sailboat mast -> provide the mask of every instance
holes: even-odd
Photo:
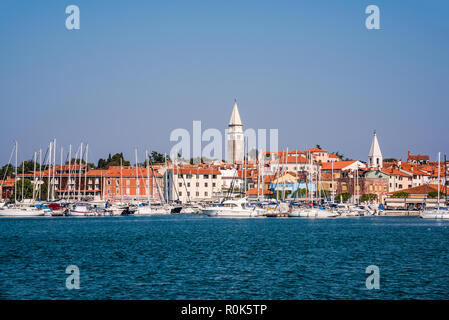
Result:
[[[331,190],[332,194],[332,203],[336,202],[335,201],[334,186],[334,175],[333,166],[334,160],[332,160],[331,163],[331,168],[332,182],[332,186]]]
[[[41,194],[42,178],[42,148],[40,148],[39,153],[39,200],[41,200]]]
[[[51,185],[52,184],[51,179],[51,160],[52,148],[53,142],[51,141],[49,145],[49,151],[48,156],[49,154],[48,161],[48,177],[47,194],[47,201],[51,200],[50,199]]]
[[[86,197],[87,181],[88,162],[88,149],[89,145],[87,143],[86,145],[85,158],[85,162],[84,179],[84,194],[83,192],[84,197]]]
[[[72,159],[71,156],[72,146],[70,143],[69,148],[69,162],[68,169],[69,167],[68,174],[68,178],[66,186],[68,193],[67,191],[67,196],[68,200],[70,197],[70,193],[71,177],[71,163]]]
[[[441,154],[439,151],[438,156],[438,183],[437,181],[438,185],[438,211],[440,208],[440,154]]]
[[[147,175],[146,190],[148,203],[150,203],[150,191],[149,174],[149,159],[148,150],[146,150],[145,153],[145,159],[146,163]]]
[[[24,201],[24,179],[25,181],[24,176],[24,159],[22,162],[22,170],[21,189],[22,196],[21,200],[23,204]]]
[[[59,183],[60,197],[59,197],[61,200],[62,190],[62,183],[63,167],[63,148],[61,145],[60,156],[60,174]]]
[[[53,162],[52,177],[53,182],[52,197],[53,202],[55,199],[55,175],[56,157],[56,138],[54,139],[53,152]]]
[[[136,198],[138,199],[140,198],[138,192],[139,188],[139,184],[138,167],[138,161],[137,148],[135,148],[135,155],[136,171]]]
[[[167,159],[167,156],[165,152],[164,155],[164,159],[166,171],[164,182],[165,182],[165,201],[168,205],[168,189],[167,183],[168,175],[169,171],[168,173]],[[173,170],[173,183],[171,184],[174,184],[174,167]]]
[[[446,201],[445,205],[447,202],[447,195],[448,197],[447,192],[447,164],[446,155],[444,155],[444,168],[445,176],[444,180],[445,192],[445,203]]]
[[[83,142],[81,142],[80,147],[79,165],[78,178],[78,199],[80,202],[81,196],[81,169],[82,165],[83,149]]]
[[[121,203],[123,206],[123,183],[122,166],[122,158],[120,158],[120,191]]]
[[[34,203],[35,198],[36,188],[36,162],[37,154],[38,153],[34,152],[33,170],[33,193],[32,198]]]

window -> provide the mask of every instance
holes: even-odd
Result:
[[[188,182],[187,185],[187,187],[190,187],[190,182]]]
[[[213,176],[212,174],[212,179],[216,179],[217,177],[218,176],[214,174]]]
[[[190,196],[190,192],[187,192],[187,196]]]
[[[179,187],[182,187],[182,183],[179,183]]]
[[[187,174],[186,177],[186,179],[191,179],[192,178],[192,174]]]
[[[216,187],[216,183],[214,183],[216,182],[212,183],[212,187]]]
[[[182,192],[180,190],[179,192],[179,196],[182,196]]]
[[[126,194],[129,195],[130,195],[130,188],[126,188]]]
[[[204,195],[205,196],[207,197],[208,196],[208,192],[205,192]]]
[[[196,187],[199,187],[199,182],[197,182],[196,185]]]
[[[208,179],[209,177],[209,175],[205,174],[204,177],[204,179]]]
[[[199,196],[199,192],[196,192],[196,196]]]
[[[120,184],[120,180],[117,179],[116,181],[116,185],[119,186]]]
[[[126,184],[128,187],[130,185],[130,181],[131,180],[127,179]]]
[[[208,183],[207,182],[203,185],[206,187],[208,187]]]

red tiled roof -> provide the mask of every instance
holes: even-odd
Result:
[[[430,185],[424,184],[426,185],[422,185],[406,189],[403,189],[388,193],[391,195],[398,192],[404,192],[415,195],[424,195],[427,193],[434,191],[438,191],[438,185],[434,184],[428,184]],[[445,187],[442,185],[440,185],[440,193],[444,193]]]
[[[411,177],[412,175],[399,170],[394,168],[382,168],[380,171],[389,175],[393,175],[407,177]]]
[[[308,163],[309,161],[308,159],[302,156],[287,156],[286,159],[283,155],[279,160],[281,164],[286,162],[290,164],[296,163],[300,164],[301,163]]]
[[[356,162],[356,160],[349,160],[345,161],[341,161],[331,162],[322,163],[322,170],[332,170],[332,168],[335,170],[341,170],[350,165]]]
[[[322,152],[327,153],[327,151],[317,148],[312,148],[305,151],[308,152],[313,152],[311,153],[318,152]]]
[[[259,195],[261,195],[263,190],[263,194],[266,195],[270,195],[274,193],[270,190],[266,189],[260,189],[262,188],[256,189],[258,188],[253,188],[246,191],[247,196],[248,195],[257,195],[259,190]]]

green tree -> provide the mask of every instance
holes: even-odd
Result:
[[[334,153],[334,154],[342,160],[343,160],[344,155],[339,153],[338,151]]]
[[[152,163],[161,163],[165,162],[166,159],[164,155],[156,151],[152,151],[151,154],[151,159]],[[178,157],[180,157],[180,154],[178,154]]]
[[[13,176],[14,174],[14,170],[13,166],[9,165],[4,165],[0,170],[0,179],[6,178],[5,179],[9,176]]]
[[[390,197],[395,198],[409,198],[410,196],[410,194],[406,192],[402,191],[400,191],[395,193]]]
[[[360,199],[358,199],[362,202],[369,202],[376,201],[378,199],[378,195],[377,194],[373,194],[367,193],[369,194],[365,194],[361,195]]]
[[[438,196],[438,191],[431,191],[428,193],[428,197],[431,198],[437,198]],[[442,197],[446,196],[446,194],[441,192],[440,193],[440,197]]]
[[[306,188],[299,188],[292,193],[292,197],[299,197],[297,198],[306,197],[308,194],[308,192]]]
[[[108,164],[107,160],[101,158],[98,160],[97,167],[99,169],[106,169],[107,167],[107,162]]]
[[[348,201],[351,196],[352,195],[348,192],[344,192],[339,194],[338,194],[335,199],[337,201],[343,203]]]
[[[30,180],[28,179],[21,179],[16,182],[16,183],[14,191],[11,195],[9,199],[14,200],[16,191],[17,191],[17,199],[18,201],[22,201],[22,183],[23,185],[23,195],[24,199],[31,199],[33,195],[33,186]]]

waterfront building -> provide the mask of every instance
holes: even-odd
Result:
[[[8,200],[13,193],[14,192],[15,180],[10,177],[7,177],[5,180],[0,182],[0,189],[1,199],[4,200]]]
[[[390,207],[413,208],[421,208],[424,203],[428,207],[437,207],[437,197],[433,197],[429,196],[430,193],[434,193],[438,192],[438,184],[428,184],[419,186],[405,189],[399,191],[409,194],[407,197],[395,197],[394,194],[398,191],[389,192],[385,200],[385,204]],[[440,200],[442,205],[445,201],[444,195],[445,190],[443,185],[440,185],[439,189],[441,194],[443,195]]]
[[[363,189],[361,190],[361,194],[377,194],[377,203],[384,203],[384,200],[387,195],[389,191],[389,176],[385,173],[379,170],[371,170],[363,173],[362,183]]]
[[[388,175],[389,183],[388,181],[389,188],[389,192],[393,192],[401,190],[407,188],[411,188],[413,183],[413,175],[405,171],[403,171],[393,167],[389,167],[391,168],[382,168],[381,170],[384,174]]]
[[[57,165],[49,170],[30,172],[23,175],[19,173],[18,178],[22,178],[29,179],[36,186],[36,190],[44,183],[49,184],[50,194],[49,199],[68,198],[74,199],[85,198],[100,200],[122,201],[137,200],[145,201],[149,199],[155,201],[161,200],[161,195],[163,191],[163,176],[158,172],[145,168],[139,167],[136,171],[136,167],[129,167],[111,166],[107,169],[90,169],[85,165]],[[157,192],[156,182],[158,184],[160,192]]]
[[[333,162],[325,163],[321,164],[321,169],[322,173],[334,173],[334,178],[338,178],[340,177],[342,172],[347,171],[354,171],[358,169],[360,170],[365,169],[365,164],[357,160],[347,160],[343,161],[339,161],[332,163]]]
[[[165,178],[166,178],[167,194],[169,201],[178,201],[185,203],[203,201],[212,201],[221,194],[222,186],[222,181],[221,172],[217,169],[213,167],[207,167],[202,165],[192,166],[189,165],[184,167],[174,166],[174,168],[170,168],[166,171]]]
[[[305,153],[310,153],[312,156],[314,161],[321,163],[326,163],[330,162],[339,161],[341,160],[337,155],[331,154],[326,151],[319,148],[312,148],[310,149],[305,151]]]
[[[250,200],[268,200],[272,198],[273,198],[273,192],[270,190],[262,188],[259,188],[259,191],[257,188],[253,188],[246,191],[246,195],[249,201]]]
[[[378,203],[383,203],[384,200],[388,193],[389,179],[388,175],[378,170],[357,170],[353,171],[343,171],[337,181],[337,194],[349,192],[351,195],[350,202],[357,202],[363,194],[376,194]]]
[[[429,161],[429,155],[419,155],[421,154],[416,155],[412,155],[409,149],[408,153],[407,162],[415,164],[427,164]]]
[[[239,163],[243,162],[244,152],[244,138],[243,127],[238,108],[236,100],[234,106],[228,127],[226,138],[227,153],[226,158],[227,163]]]

